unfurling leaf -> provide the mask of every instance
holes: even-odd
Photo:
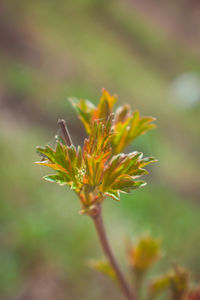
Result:
[[[89,135],[91,134],[93,125],[95,121],[101,121],[105,122],[105,124],[112,112],[113,107],[116,101],[116,96],[112,96],[104,89],[102,89],[102,95],[100,99],[99,103],[97,107],[93,105],[93,103],[88,100],[72,98],[69,99],[75,109],[77,113],[79,118],[82,122],[85,127],[86,131]]]
[[[164,274],[152,280],[150,284],[149,285],[148,292],[149,296],[148,299],[153,299],[160,295],[162,293],[168,290],[170,285],[170,281],[169,274]]]
[[[137,111],[132,112],[129,105],[124,105],[117,108],[114,120],[113,129],[115,133],[112,138],[112,150],[113,154],[117,154],[124,150],[134,139],[150,130],[156,127],[152,122],[156,119],[152,117],[140,117],[139,112]],[[94,122],[102,122],[106,123],[109,117],[113,112],[113,107],[115,103],[117,98],[115,95],[111,96],[105,89],[103,89],[101,98],[97,107],[93,105],[90,101],[82,99],[79,100],[74,98],[70,99],[80,119],[85,127],[87,133],[90,135]]]
[[[188,296],[189,288],[189,272],[185,269],[175,265],[170,271],[163,275],[155,279],[150,283],[149,288],[149,299],[153,299],[159,295],[160,294],[166,291],[169,291],[172,297],[171,299],[174,300],[189,300]],[[190,292],[189,295],[191,295]]]
[[[89,137],[85,139],[83,147],[75,147],[70,141],[70,145],[62,138],[58,136],[56,138],[57,143],[55,150],[48,146],[44,147],[38,147],[37,150],[42,159],[38,164],[49,167],[57,173],[43,177],[48,181],[53,182],[63,185],[67,184],[80,198],[82,205],[82,212],[90,214],[91,208],[96,203],[100,203],[108,196],[116,200],[120,200],[120,193],[127,193],[145,185],[144,181],[138,180],[141,176],[149,173],[143,168],[156,160],[153,158],[143,158],[143,154],[138,152],[133,152],[129,154],[122,153],[114,155],[120,151],[137,136],[145,132],[150,126],[152,118],[140,118],[138,111],[132,114],[128,105],[124,106],[118,109],[115,116],[113,112],[113,107],[116,101],[116,96],[111,96],[104,88],[98,106],[95,106],[87,100],[81,99],[80,101],[76,99],[70,99],[85,127]]]
[[[133,152],[129,154],[120,154],[113,156],[107,165],[103,174],[102,183],[102,192],[107,194],[107,195],[112,197],[117,200],[119,200],[119,194],[120,192],[124,193],[128,193],[132,190],[136,189],[145,185],[146,183],[142,181],[137,181],[138,178],[143,175],[149,173],[144,169],[142,167],[156,160],[152,158],[142,158],[143,154],[137,152]]]
[[[116,134],[113,138],[112,141],[112,145],[114,154],[119,153],[124,150],[125,146],[126,147],[134,140],[139,136],[147,132],[147,131],[156,127],[154,123],[153,125],[152,123],[155,119],[156,118],[148,117],[140,117],[138,110],[132,113],[129,107],[125,105],[116,112],[115,129]]]
[[[89,266],[98,271],[102,273],[110,278],[116,282],[117,282],[117,279],[116,274],[114,270],[111,266],[110,263],[104,260],[93,260],[89,261]]]
[[[70,187],[75,186],[77,191],[81,188],[82,184],[82,179],[80,174],[82,167],[82,156],[80,146],[77,150],[73,145],[69,147],[58,142],[57,143],[55,151],[48,146],[44,147],[38,147],[36,151],[46,156],[46,159],[36,163],[38,164],[46,166],[51,168],[57,172],[57,174],[44,176],[44,179],[51,182],[55,182],[61,185],[68,184]]]
[[[169,273],[170,283],[170,287],[173,298],[174,299],[180,300],[184,300],[189,287],[189,273],[186,269],[182,268],[177,265],[174,265],[173,269]]]
[[[46,181],[53,182],[57,183],[61,185],[65,185],[67,182],[68,180],[69,182],[69,177],[67,175],[60,173],[62,174],[52,175],[47,175],[43,177]]]
[[[90,101],[82,99],[71,98],[69,99],[76,111],[79,117],[79,118],[82,122],[85,127],[87,134],[89,135],[91,132],[92,117],[94,113],[95,109],[95,107]]]
[[[160,258],[161,254],[160,245],[160,241],[150,236],[146,236],[144,237],[143,237],[138,241],[136,245],[129,247],[128,251],[129,259],[130,266],[131,266],[134,272],[144,272],[148,270],[152,265],[154,263]]]

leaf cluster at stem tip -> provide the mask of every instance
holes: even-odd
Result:
[[[47,181],[55,182],[61,185],[68,185],[79,196],[82,206],[82,213],[89,214],[95,205],[100,203],[108,196],[116,200],[120,200],[120,193],[128,193],[132,190],[136,189],[145,185],[144,181],[138,180],[141,176],[149,173],[143,168],[147,165],[157,160],[151,157],[143,157],[143,153],[135,151],[128,154],[121,153],[135,138],[143,134],[150,129],[155,128],[155,124],[152,123],[155,119],[151,117],[141,117],[138,111],[132,112],[128,104],[118,107],[114,113],[113,108],[116,101],[116,95],[112,96],[103,88],[101,97],[97,106],[93,105],[90,101],[82,99],[79,100],[74,98],[70,100],[85,128],[88,136],[84,141],[83,148],[74,146],[71,142],[71,139],[69,135],[70,144],[62,137],[57,137],[55,150],[48,145],[44,147],[37,147],[37,152],[43,159],[36,164],[50,167],[57,172],[55,174],[44,176]],[[67,128],[64,135],[68,135]]]

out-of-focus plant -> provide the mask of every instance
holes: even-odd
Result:
[[[135,287],[135,291],[138,297],[138,298],[142,296],[140,294],[144,279],[147,272],[150,268],[160,257],[161,256],[160,241],[155,239],[149,235],[146,236],[142,237],[141,237],[138,242],[134,245],[130,246],[129,244],[127,253],[128,257],[129,265],[132,272],[133,282]]]
[[[48,145],[44,147],[37,147],[37,152],[42,158],[37,164],[50,167],[51,169],[55,170],[55,174],[47,175],[43,177],[48,181],[69,186],[76,194],[80,200],[81,205],[81,209],[80,213],[90,216],[93,221],[103,250],[107,259],[106,261],[93,261],[91,265],[111,278],[120,286],[126,298],[130,300],[142,299],[144,293],[139,294],[144,285],[144,278],[147,272],[155,261],[159,258],[161,253],[159,241],[149,236],[141,238],[136,245],[128,247],[128,251],[127,255],[133,281],[133,288],[121,271],[115,258],[111,250],[104,227],[102,216],[102,204],[106,197],[110,197],[117,201],[120,200],[120,193],[128,193],[138,188],[143,187],[146,183],[138,179],[142,176],[149,173],[144,167],[157,160],[151,157],[143,157],[143,153],[135,151],[127,154],[121,153],[135,138],[155,127],[154,118],[150,117],[141,117],[138,111],[132,112],[129,105],[120,106],[114,113],[113,108],[116,101],[116,96],[111,96],[104,88],[99,102],[96,107],[88,100],[74,98],[70,99],[80,119],[84,124],[88,137],[84,141],[83,148],[74,146],[64,120],[58,121],[62,134],[56,137],[56,146],[54,150]],[[172,299],[196,299],[195,296],[198,295],[198,291],[188,293],[188,275],[183,270],[176,267],[173,271],[153,281],[149,287],[146,296],[149,299],[153,299],[160,293],[169,288],[171,291]]]
[[[170,270],[164,274],[163,274],[156,278],[151,281],[148,288],[148,295],[147,299],[156,299],[159,295],[163,293],[167,293],[168,297],[168,299],[177,300],[200,300],[200,289],[199,287],[195,287],[192,281],[191,280],[191,276],[189,271],[175,264],[174,264]]]

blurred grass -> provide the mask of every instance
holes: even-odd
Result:
[[[0,52],[1,75],[2,79],[0,90],[3,103],[1,116],[0,149],[1,164],[0,203],[1,239],[0,262],[0,297],[17,295],[23,289],[35,266],[39,264],[55,265],[71,284],[71,299],[79,299],[80,295],[84,295],[85,299],[96,299],[105,298],[104,286],[98,288],[99,280],[85,266],[86,259],[102,255],[90,220],[77,214],[79,204],[74,194],[66,189],[41,181],[44,170],[32,163],[38,159],[34,151],[36,145],[42,145],[51,140],[56,130],[56,119],[63,116],[67,121],[76,141],[80,143],[79,124],[66,99],[70,96],[85,97],[97,102],[102,86],[120,95],[119,102],[129,102],[133,108],[139,108],[142,114],[150,114],[158,117],[158,129],[137,140],[130,148],[142,151],[146,154],[156,156],[160,161],[151,168],[152,176],[148,177],[149,186],[123,198],[119,204],[109,199],[105,203],[105,220],[114,248],[119,248],[119,257],[123,256],[122,238],[128,236],[136,236],[146,231],[150,231],[162,238],[166,254],[162,262],[155,270],[160,271],[174,259],[188,267],[199,276],[200,272],[199,255],[200,246],[199,215],[199,205],[197,201],[198,173],[198,155],[197,144],[199,132],[198,119],[199,107],[185,111],[178,107],[169,90],[170,83],[178,75],[189,70],[200,72],[199,58],[188,48],[164,35],[161,28],[157,28],[141,15],[133,11],[121,1],[102,2],[98,1],[57,2],[53,1],[14,1],[6,11],[13,19],[19,32],[28,31],[28,42],[24,44],[19,35],[18,43],[22,43],[24,54],[13,54],[12,49]],[[95,296],[92,291],[88,291],[87,285],[90,280],[98,291]]]

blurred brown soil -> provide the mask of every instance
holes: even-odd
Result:
[[[127,4],[132,6],[133,10],[137,10],[149,20],[156,25],[157,25],[172,38],[180,41],[184,44],[188,46],[192,49],[198,54],[200,53],[200,0],[180,0],[174,1],[170,0],[168,1],[146,0],[126,0]]]
[[[64,300],[71,299],[69,291],[69,286],[66,281],[61,275],[58,271],[52,268],[42,266],[38,267],[32,273],[29,279],[27,280],[24,291],[14,299],[17,300],[53,300],[57,299],[60,300]]]

